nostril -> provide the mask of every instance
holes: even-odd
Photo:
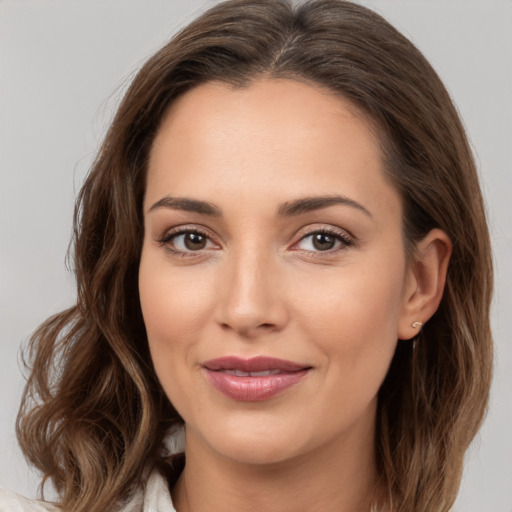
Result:
[[[257,336],[259,332],[261,334],[270,332],[277,328],[276,324],[269,322],[249,324],[231,324],[228,322],[223,322],[219,324],[223,332],[229,332],[233,331],[244,337],[250,337]]]

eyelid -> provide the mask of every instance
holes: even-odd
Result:
[[[204,254],[205,251],[217,250],[220,248],[220,244],[216,242],[210,231],[206,227],[195,224],[193,225],[182,225],[166,230],[161,236],[157,237],[156,242],[170,252],[184,257]],[[213,244],[217,247],[215,248],[202,249],[195,251],[185,251],[171,246],[170,243],[172,239],[181,235],[187,234],[188,233],[195,233],[205,237]]]
[[[333,226],[319,225],[311,225],[298,231],[298,239],[291,245],[291,250],[300,251],[304,253],[308,253],[316,257],[326,256],[335,254],[355,244],[356,238],[348,230]],[[170,252],[182,256],[198,256],[210,251],[220,249],[222,245],[217,242],[215,237],[208,228],[195,224],[189,225],[182,225],[171,228],[165,231],[161,236],[157,237],[156,242]],[[196,233],[206,238],[217,247],[213,248],[207,248],[194,251],[186,251],[169,246],[172,238],[188,233]],[[326,234],[334,237],[341,242],[341,246],[324,251],[320,250],[310,250],[295,248],[298,244],[306,238],[317,234]]]
[[[316,256],[334,254],[347,248],[354,245],[355,241],[355,237],[346,230],[330,226],[322,226],[318,225],[316,226],[309,226],[305,232],[300,233],[298,240],[292,245],[292,250],[302,251],[308,253],[314,254]],[[317,234],[326,234],[334,237],[341,242],[341,247],[324,251],[318,250],[314,251],[310,251],[302,249],[293,249],[297,245],[306,238]]]

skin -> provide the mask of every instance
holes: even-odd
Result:
[[[178,512],[227,511],[367,511],[377,483],[374,444],[377,392],[387,372],[398,338],[411,339],[417,332],[411,322],[428,320],[440,302],[451,245],[444,232],[433,230],[418,246],[415,258],[407,260],[402,233],[401,198],[385,176],[374,129],[348,100],[331,95],[318,86],[290,80],[260,79],[243,89],[212,82],[189,91],[172,105],[158,132],[151,150],[144,207],[145,231],[139,278],[140,298],[154,366],[164,389],[186,424],[186,466],[172,493]],[[260,402],[239,402],[223,395],[209,383],[202,371],[204,361],[226,355],[249,357],[265,355],[302,363],[312,368],[298,384],[271,399]],[[301,198],[340,196],[358,204],[333,204],[289,216],[278,210]],[[213,202],[217,215],[185,210],[166,201],[168,197]],[[310,234],[325,229],[332,231],[335,242],[330,250],[319,250]],[[201,230],[206,241],[203,248],[188,248],[181,230]]]

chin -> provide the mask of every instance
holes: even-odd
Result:
[[[242,439],[240,438],[233,441],[232,438],[227,438],[214,447],[218,454],[237,463],[245,465],[262,466],[273,465],[283,463],[296,457],[296,446],[290,441],[270,439],[268,432],[265,439]]]
[[[252,465],[264,465],[281,463],[294,458],[302,451],[307,443],[296,426],[277,424],[278,422],[256,417],[245,413],[243,420],[234,418],[230,421],[214,426],[210,424],[204,435],[192,428],[187,428],[187,437],[200,435],[203,443],[208,445],[211,450],[220,456],[241,464]]]

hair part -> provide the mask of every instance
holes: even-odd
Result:
[[[182,421],[164,394],[152,367],[138,296],[138,269],[143,237],[142,206],[149,153],[164,114],[175,99],[200,84],[217,80],[240,88],[261,77],[307,81],[348,99],[371,121],[381,145],[387,176],[401,194],[405,247],[411,250],[433,228],[443,229],[454,244],[444,295],[439,309],[418,336],[415,351],[410,342],[400,341],[379,395],[376,440],[378,470],[385,493],[379,509],[397,512],[447,512],[453,503],[460,483],[464,453],[479,427],[485,414],[491,377],[492,353],[489,313],[492,290],[492,266],[488,228],[473,157],[458,114],[438,76],[418,50],[379,15],[359,5],[340,0],[315,0],[295,5],[286,0],[231,0],[218,4],[183,29],[142,67],[125,95],[97,157],[79,195],[74,218],[74,260],[78,291],[77,305],[47,320],[32,336],[27,354],[31,369],[17,423],[18,439],[27,458],[59,492],[63,508],[79,512],[109,510],[128,496],[143,479],[145,469],[162,464],[161,445],[169,427]]]

